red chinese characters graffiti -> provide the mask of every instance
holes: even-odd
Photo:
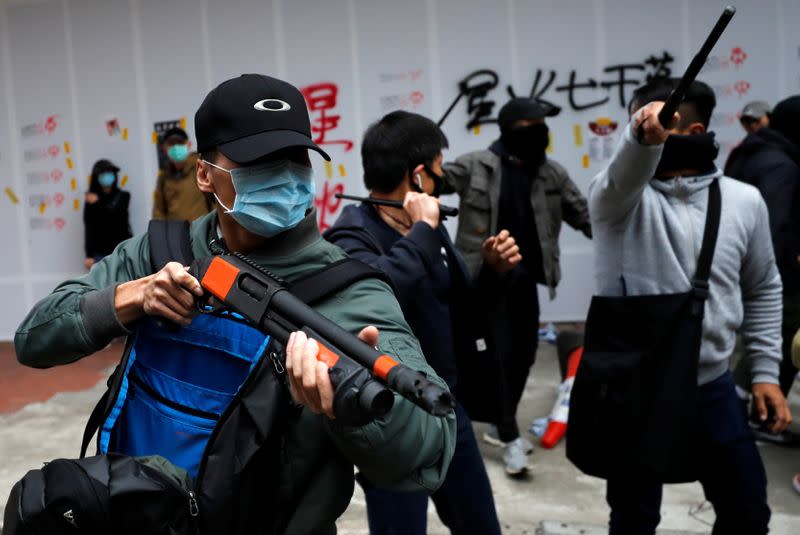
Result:
[[[56,118],[59,117],[56,115],[51,115],[45,120],[44,125],[44,129],[48,134],[52,134],[56,129],[58,125]]]
[[[331,186],[331,182],[326,181],[323,186],[323,190],[321,194],[315,198],[314,205],[318,213],[318,224],[320,232],[323,232],[332,226],[328,223],[327,219],[338,211],[341,203],[341,199],[336,198],[335,195],[344,193],[344,186],[341,182]]]
[[[748,92],[751,87],[751,85],[748,81],[741,80],[734,83],[733,87],[736,92],[740,98],[748,93]]]
[[[322,82],[307,86],[301,89],[308,106],[309,110],[313,117],[311,126],[312,136],[314,136],[314,142],[320,145],[344,145],[345,152],[352,150],[354,146],[353,140],[331,140],[326,137],[329,132],[338,128],[342,115],[332,113],[337,104],[338,86],[333,82]]]
[[[731,52],[730,60],[738,67],[743,64],[747,57],[747,53],[740,47],[734,47]]]

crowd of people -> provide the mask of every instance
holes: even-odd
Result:
[[[365,493],[371,534],[425,534],[428,497],[452,533],[501,534],[490,483],[470,418],[490,423],[483,440],[502,449],[506,474],[515,478],[527,473],[533,445],[520,431],[517,410],[537,352],[539,320],[538,284],[547,288],[552,299],[560,279],[559,233],[564,222],[594,241],[597,294],[627,308],[632,299],[691,292],[701,311],[659,311],[688,356],[691,390],[673,382],[660,385],[693,396],[686,412],[694,423],[690,450],[701,466],[692,478],[700,481],[717,517],[714,533],[767,533],[770,517],[764,467],[754,439],[792,444],[798,438],[787,430],[792,418],[786,398],[797,375],[800,337],[800,95],[776,103],[750,102],[740,114],[747,137],[733,150],[723,171],[716,166],[719,147],[708,128],[716,102],[712,88],[696,80],[669,125],[661,125],[657,116],[677,80],[658,78],[633,92],[629,122],[610,164],[591,181],[587,199],[559,163],[547,157],[548,120],[561,110],[536,98],[512,98],[499,112],[500,137],[484,150],[446,159],[447,137],[431,119],[397,110],[374,122],[363,135],[361,154],[368,200],[347,206],[323,237],[317,229],[309,149],[329,158],[312,140],[302,94],[288,83],[265,76],[244,75],[218,85],[200,106],[195,122],[198,153],[191,153],[187,133],[176,127],[159,139],[167,161],[157,179],[152,218],[190,221],[194,256],[213,255],[216,247],[241,254],[290,283],[348,255],[387,275],[388,282],[358,282],[315,306],[366,342],[448,387],[458,400],[448,417],[434,417],[398,397],[391,411],[356,428],[336,423],[333,386],[313,335],[296,331],[282,350],[287,387],[298,410],[288,410],[282,459],[293,469],[282,470],[273,484],[286,491],[276,533],[332,533],[352,494],[352,466]],[[32,309],[14,338],[19,361],[38,368],[66,364],[92,354],[118,336],[136,336],[145,316],[159,316],[183,327],[191,324],[202,287],[183,265],[172,263],[152,272],[146,235],[132,237],[128,221],[129,194],[117,186],[119,168],[106,159],[95,164],[85,206],[87,275],[64,282]],[[611,534],[654,533],[659,522],[662,485],[670,479],[641,470],[618,470],[606,478]],[[493,360],[499,368],[497,396],[471,391],[465,358]],[[457,193],[460,212],[455,240],[443,225],[438,195]],[[601,362],[598,335],[586,340],[587,368]],[[605,367],[605,386],[613,389],[624,370],[616,364]],[[476,395],[495,410],[478,415],[467,402]],[[626,336],[609,328],[605,338]],[[800,474],[792,481],[800,494]]]

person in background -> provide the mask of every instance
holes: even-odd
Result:
[[[771,110],[769,104],[764,101],[752,101],[745,105],[740,115],[740,123],[744,129],[749,134],[753,134],[761,129],[770,125],[770,116]]]
[[[535,98],[514,98],[504,105],[497,116],[501,135],[488,149],[469,153],[444,166],[446,184],[442,193],[458,193],[461,203],[455,246],[463,256],[471,275],[481,287],[482,295],[494,295],[485,305],[492,319],[493,338],[504,369],[506,398],[503,418],[484,435],[484,441],[497,446],[504,446],[504,459],[507,475],[517,476],[527,472],[527,455],[533,451],[530,441],[520,436],[516,415],[530,370],[535,360],[538,342],[539,310],[537,284],[547,285],[552,299],[560,276],[558,239],[563,221],[590,238],[592,234],[586,200],[561,165],[545,156],[550,134],[544,119],[557,115],[560,109]],[[498,274],[489,269],[483,253],[488,241],[510,233],[516,241],[523,260],[508,273]]]
[[[791,355],[794,366],[800,368],[800,331],[799,329],[793,338],[791,350]],[[800,495],[800,473],[798,473],[793,476],[792,481],[792,485],[795,491]]]
[[[693,81],[668,130],[661,125],[657,117],[678,79],[656,79],[634,91],[631,120],[608,166],[590,183],[589,200],[595,239],[595,273],[598,295],[612,297],[670,294],[688,291],[696,271],[708,210],[709,189],[717,180],[721,195],[721,216],[710,276],[699,350],[697,409],[700,433],[696,444],[701,467],[699,478],[707,500],[712,503],[716,516],[713,533],[767,534],[771,512],[767,500],[767,477],[761,457],[741,406],[729,368],[737,333],[741,333],[753,371],[752,391],[761,422],[768,422],[768,407],[775,411],[770,426],[774,432],[783,431],[792,420],[791,411],[778,383],[780,360],[781,282],[769,238],[768,208],[755,188],[724,176],[715,163],[719,148],[712,133],[707,131],[716,102],[713,90],[705,82]],[[623,471],[608,478],[606,498],[610,508],[609,534],[654,534],[661,518],[662,482],[645,473]]]
[[[373,198],[404,202],[402,208],[363,204],[347,206],[324,237],[354,258],[383,271],[390,277],[404,316],[418,339],[427,361],[458,397],[457,338],[469,335],[458,321],[458,308],[476,304],[463,301],[471,278],[440,219],[438,195],[442,184],[442,151],[448,144],[446,137],[435,123],[421,115],[396,110],[370,126],[364,136],[361,149],[365,185]],[[457,428],[455,453],[442,487],[431,495],[440,518],[454,535],[478,533],[488,535],[501,533],[489,480],[468,415],[461,403],[456,403]],[[365,490],[369,526],[371,535],[424,535],[427,531],[428,494],[384,490],[361,475],[358,479]],[[508,271],[521,260],[513,238],[492,241],[493,247],[485,251],[484,260],[497,271]]]
[[[195,174],[197,166],[197,154],[190,151],[189,141],[186,132],[179,128],[172,128],[163,134],[161,142],[161,149],[166,156],[167,164],[158,174],[152,214],[152,219],[180,220],[191,221],[209,212],[213,207],[213,200],[198,189],[195,179]]]
[[[130,194],[118,188],[118,176],[119,168],[107,159],[100,159],[94,165],[91,175],[90,188],[85,198],[83,218],[85,226],[85,259],[84,264],[88,270],[97,262],[114,250],[118,244],[132,236],[129,220],[129,212]]]
[[[759,190],[766,203],[769,214],[769,224],[776,261],[783,284],[783,313],[782,330],[783,342],[779,381],[782,392],[788,396],[798,371],[791,358],[791,340],[800,327],[800,95],[795,95],[778,103],[771,115],[771,125],[748,135],[729,157],[725,171],[727,175],[754,186]],[[758,439],[784,444],[800,445],[800,437],[788,431],[776,436],[761,424],[755,417],[750,417]],[[737,379],[741,388],[747,389],[749,362],[743,361],[744,375],[737,373]]]

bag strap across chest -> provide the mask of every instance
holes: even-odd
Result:
[[[709,281],[714,254],[718,237],[721,214],[721,194],[719,180],[715,179],[709,187],[709,195],[703,239],[696,270],[692,283],[692,291],[694,298],[692,309],[692,315],[702,315],[704,303],[709,294]]]

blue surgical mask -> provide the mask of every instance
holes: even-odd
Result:
[[[313,172],[310,167],[284,159],[279,161],[253,166],[236,168],[229,170],[203,160],[207,164],[230,174],[236,194],[233,207],[228,209],[214,193],[216,200],[239,224],[254,234],[266,237],[270,237],[297,226],[304,217],[306,210],[313,206],[314,194]]]
[[[116,177],[114,172],[107,171],[100,173],[97,177],[98,183],[103,187],[110,187],[114,184]]]
[[[176,144],[171,146],[167,150],[167,154],[170,160],[178,163],[186,161],[189,155],[189,149],[188,144]]]

